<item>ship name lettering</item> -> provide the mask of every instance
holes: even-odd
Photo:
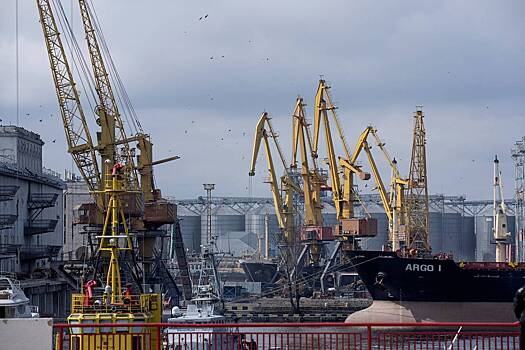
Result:
[[[436,267],[434,265],[430,264],[407,264],[405,271],[409,271],[428,272],[432,272],[436,271]],[[437,265],[437,271],[440,272],[441,270],[441,265]]]

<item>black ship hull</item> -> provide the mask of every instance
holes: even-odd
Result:
[[[277,263],[269,261],[263,260],[240,260],[239,263],[245,274],[248,281],[253,282],[260,282],[264,284],[267,284],[275,282],[279,276]]]
[[[451,259],[443,260],[399,257],[394,252],[368,251],[351,252],[351,259],[357,272],[370,293],[374,301],[371,307],[349,316],[347,322],[489,322],[493,321],[508,322],[515,321],[512,309],[512,303],[515,291],[525,284],[525,265],[511,266],[505,263],[458,263]]]

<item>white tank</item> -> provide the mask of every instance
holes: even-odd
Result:
[[[220,237],[230,232],[234,232],[245,231],[245,218],[244,214],[226,205],[220,205],[212,209],[211,226],[211,232],[212,236]],[[206,245],[208,233],[207,214],[205,209],[201,216],[201,245]]]
[[[177,210],[178,212],[178,218],[180,219],[180,223],[181,231],[185,247],[189,252],[200,252],[201,238],[201,216],[194,212],[182,206],[178,206]]]

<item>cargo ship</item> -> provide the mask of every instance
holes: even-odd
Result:
[[[270,260],[257,259],[241,259],[239,263],[243,270],[245,274],[248,281],[253,282],[270,283],[274,283],[279,277],[278,267],[277,263]]]
[[[399,256],[396,252],[380,251],[355,251],[349,253],[354,267],[373,298],[372,306],[348,316],[345,322],[514,322],[515,318],[512,307],[513,298],[516,291],[525,284],[525,263],[489,262],[457,262],[450,258],[412,258]]]

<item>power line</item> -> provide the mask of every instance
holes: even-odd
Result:
[[[16,125],[19,126],[19,104],[20,100],[19,81],[19,1],[15,0],[15,50],[16,82]]]

